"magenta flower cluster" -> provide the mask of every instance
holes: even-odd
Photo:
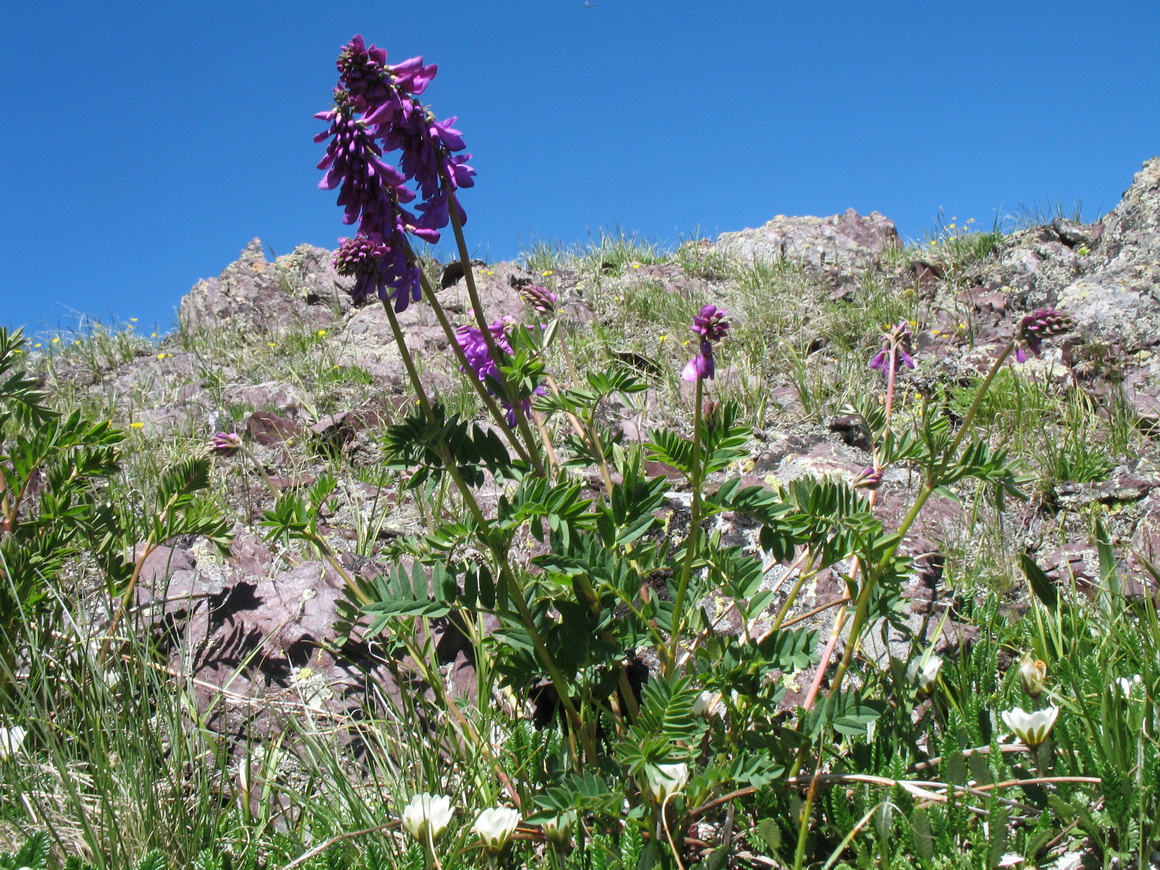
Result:
[[[1059,312],[1052,307],[1038,309],[1022,318],[1015,332],[1015,360],[1021,364],[1027,360],[1027,351],[1038,357],[1041,351],[1041,343],[1044,338],[1069,332],[1075,327],[1075,320],[1069,315]]]
[[[712,305],[705,305],[695,317],[690,330],[701,339],[699,353],[686,364],[681,374],[683,380],[691,382],[706,379],[713,379],[715,375],[715,364],[713,350],[714,344],[724,338],[731,325],[725,320],[726,314],[724,310]]]
[[[507,414],[507,421],[510,426],[515,426],[515,411],[505,396],[504,382],[496,360],[491,357],[487,343],[482,330],[476,327],[463,326],[456,329],[456,342],[462,350],[472,373],[486,386],[489,393],[499,399]],[[503,321],[497,321],[488,326],[492,339],[498,350],[509,356],[513,351],[507,335]],[[531,403],[530,398],[520,401],[521,410],[525,416],[530,413]],[[544,391],[542,386],[535,391],[538,395]]]
[[[235,432],[216,432],[206,446],[210,449],[221,454],[230,455],[242,447],[242,441],[240,435]]]
[[[532,284],[524,284],[517,287],[517,293],[536,311],[543,314],[548,314],[552,313],[559,298],[557,294],[541,286]]]
[[[889,379],[891,371],[897,372],[901,364],[911,369],[915,369],[915,363],[911,354],[911,342],[914,337],[908,321],[902,320],[883,335],[882,348],[873,358],[870,363],[870,368],[881,372],[884,378]]]
[[[448,225],[452,206],[461,225],[467,218],[454,197],[455,189],[473,186],[474,170],[466,164],[471,155],[461,153],[465,146],[461,133],[453,128],[455,117],[438,121],[418,99],[436,74],[436,65],[424,65],[421,57],[387,66],[387,51],[372,44],[369,48],[358,34],[342,50],[337,63],[340,78],[334,108],[314,115],[331,126],[314,141],[329,141],[324,159],[317,166],[326,172],[318,187],[339,192],[337,203],[344,208],[344,223],[358,226],[355,238],[342,238],[333,262],[338,273],[356,278],[352,294],[357,301],[375,295],[384,300],[391,298],[397,312],[421,298],[420,272],[409,246],[408,235],[429,242],[438,241],[441,229]],[[384,161],[384,155],[399,152],[398,167]]]

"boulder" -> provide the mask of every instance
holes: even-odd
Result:
[[[784,259],[799,261],[828,270],[835,269],[844,274],[858,274],[874,267],[883,251],[900,243],[894,222],[877,212],[863,217],[851,208],[844,213],[823,218],[810,216],[788,217],[780,214],[760,228],[722,233],[712,247],[716,253],[745,261],[762,261],[773,262]]]
[[[298,324],[306,323],[321,328],[329,327],[335,319],[330,304],[335,297],[320,290],[325,286],[329,259],[316,255],[322,250],[301,246],[293,254],[271,263],[266,259],[261,241],[255,237],[243,250],[238,260],[231,264],[217,277],[199,281],[182,300],[179,311],[179,321],[184,332],[193,335],[225,328],[239,333],[264,336],[277,335]]]

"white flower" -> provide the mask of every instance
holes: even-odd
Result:
[[[654,799],[659,803],[663,804],[668,797],[683,790],[689,778],[689,770],[686,763],[673,763],[671,764],[660,764],[648,767],[646,773],[648,788]]]
[[[1018,738],[1031,747],[1036,747],[1046,740],[1059,713],[1059,707],[1051,706],[1045,709],[1029,713],[1018,707],[1002,713],[1002,719]]]
[[[19,751],[27,733],[23,727],[19,726],[13,726],[10,728],[0,726],[0,761],[5,760]]]
[[[939,672],[943,663],[943,659],[937,656],[930,656],[913,660],[908,667],[908,675],[911,680],[916,683],[920,692],[927,694],[933,692],[936,686]]]
[[[478,835],[484,846],[488,851],[495,852],[502,850],[520,822],[520,813],[514,809],[503,807],[494,807],[483,810],[477,818],[472,831]]]
[[[722,701],[722,694],[719,692],[702,691],[693,705],[692,711],[695,716],[710,716],[714,714],[720,706]]]
[[[451,806],[451,797],[444,795],[432,795],[428,793],[422,793],[414,796],[402,813],[402,824],[411,835],[421,842],[426,843],[429,836],[432,841],[440,836],[447,826],[454,812]]]

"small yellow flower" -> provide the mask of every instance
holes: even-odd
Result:
[[[319,329],[316,333],[317,337],[324,337],[328,334],[327,330],[323,329]]]
[[[59,336],[52,338],[51,343],[56,344],[60,342],[60,340]]]
[[[269,343],[268,341],[268,346],[272,348],[275,347],[276,347],[276,342],[270,341]]]
[[[663,334],[659,336],[659,341],[663,343],[663,342],[667,341],[669,337],[668,338],[667,334]]]
[[[159,360],[162,360],[168,357],[172,357],[172,354],[163,353],[159,353],[156,358]]]
[[[132,318],[129,318],[130,322],[134,322],[134,323],[138,321],[138,318],[134,317],[130,317]]]
[[[13,352],[16,354],[22,354],[23,350],[19,348],[15,348]]]
[[[155,338],[157,337],[157,333],[155,332],[154,332],[150,334],[150,338]]]
[[[543,278],[544,277],[550,276],[554,274],[553,270],[544,270],[541,274]]]
[[[134,421],[130,423],[130,427],[134,429],[140,429],[144,427],[144,423],[140,421]]]
[[[634,262],[631,264],[633,269],[637,269],[641,268],[642,264],[638,262]]]
[[[34,348],[41,348],[42,346],[42,344],[38,342],[33,345]]]

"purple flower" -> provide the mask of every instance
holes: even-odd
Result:
[[[910,344],[913,334],[907,321],[903,320],[883,334],[882,343],[882,349],[873,358],[870,363],[870,368],[881,372],[884,378],[889,378],[892,368],[896,373],[901,363],[912,370],[916,367],[910,352]]]
[[[864,468],[852,484],[854,488],[858,488],[872,490],[877,490],[881,483],[883,475],[883,470],[872,466]]]
[[[225,455],[229,455],[241,448],[242,444],[241,437],[235,432],[228,433],[224,432],[216,432],[206,446],[210,449]]]
[[[1040,356],[1042,340],[1046,337],[1062,334],[1071,331],[1075,326],[1075,320],[1069,315],[1057,311],[1052,307],[1038,309],[1022,318],[1015,332],[1015,360],[1020,363],[1026,362],[1028,350],[1036,357]]]
[[[702,307],[700,311],[694,318],[694,323],[690,330],[709,341],[716,342],[723,338],[730,328],[730,324],[724,320],[726,315],[724,310],[712,305],[707,305]]]
[[[707,340],[702,340],[699,354],[689,361],[683,369],[681,373],[682,380],[690,382],[706,379],[714,379],[715,373],[715,364],[712,344]]]
[[[345,89],[364,111],[366,105],[378,105],[390,95],[390,82],[386,65],[387,51],[372,45],[368,50],[361,35],[355,35],[350,43],[343,47],[336,64],[340,75],[340,81]]]
[[[517,291],[522,298],[538,312],[546,314],[552,313],[559,297],[556,293],[549,291],[545,288],[534,284],[524,284],[517,287]]]
[[[725,311],[713,305],[705,305],[695,316],[691,331],[700,337],[700,350],[697,356],[688,362],[681,372],[681,379],[690,382],[706,379],[715,379],[715,362],[713,352],[713,344],[723,338],[728,332],[730,325],[725,319]]]
[[[456,329],[456,341],[462,350],[472,373],[486,386],[489,393],[499,399],[501,404],[507,410],[507,421],[510,426],[514,426],[516,421],[513,407],[505,396],[503,379],[496,360],[491,357],[482,331],[478,327],[463,326]],[[512,347],[506,334],[504,321],[496,321],[489,326],[494,344],[503,354],[512,355]],[[520,401],[521,410],[525,416],[529,414],[531,409],[530,397]],[[538,395],[543,395],[546,391],[542,384],[533,391]]]
[[[365,124],[350,114],[349,104],[340,97],[340,105],[334,109],[316,114],[316,118],[331,121],[331,128],[315,137],[316,142],[332,139],[318,168],[328,170],[319,185],[319,189],[341,188],[337,204],[345,207],[344,224],[353,224],[360,220],[371,226],[361,228],[367,235],[385,225],[392,204],[409,202],[415,198],[415,193],[403,185],[406,179],[402,173],[381,161],[382,150]]]
[[[466,214],[453,196],[454,189],[473,186],[474,171],[467,163],[471,155],[458,153],[466,147],[461,132],[454,128],[455,117],[439,121],[417,100],[438,71],[418,56],[389,67],[386,52],[357,35],[341,50],[337,63],[340,79],[333,108],[314,116],[331,126],[315,138],[316,143],[329,140],[325,156],[317,167],[327,172],[318,187],[330,190],[339,188],[338,204],[344,207],[344,224],[358,224],[357,238],[341,240],[334,262],[340,273],[357,277],[353,291],[356,301],[374,293],[383,299],[393,299],[397,312],[421,298],[419,269],[409,248],[408,235],[432,243],[439,241],[441,229],[450,223],[452,202],[460,225],[466,222]],[[411,212],[403,206],[418,198],[409,181],[414,181],[422,197]],[[398,151],[399,168],[384,162],[383,155]]]
[[[463,326],[456,329],[456,340],[463,351],[471,370],[480,381],[485,384],[494,396],[497,392],[497,388],[502,388],[502,381],[496,361],[491,358],[488,346],[481,330],[477,327]],[[512,348],[507,338],[503,321],[496,321],[489,326],[494,344],[505,354],[511,354]]]
[[[373,295],[384,300],[392,298],[396,311],[402,312],[411,301],[419,301],[421,294],[418,265],[411,260],[405,244],[388,245],[359,234],[354,238],[341,238],[339,248],[333,256],[333,263],[339,275],[352,276],[356,279],[351,292],[354,302],[361,302]]]

